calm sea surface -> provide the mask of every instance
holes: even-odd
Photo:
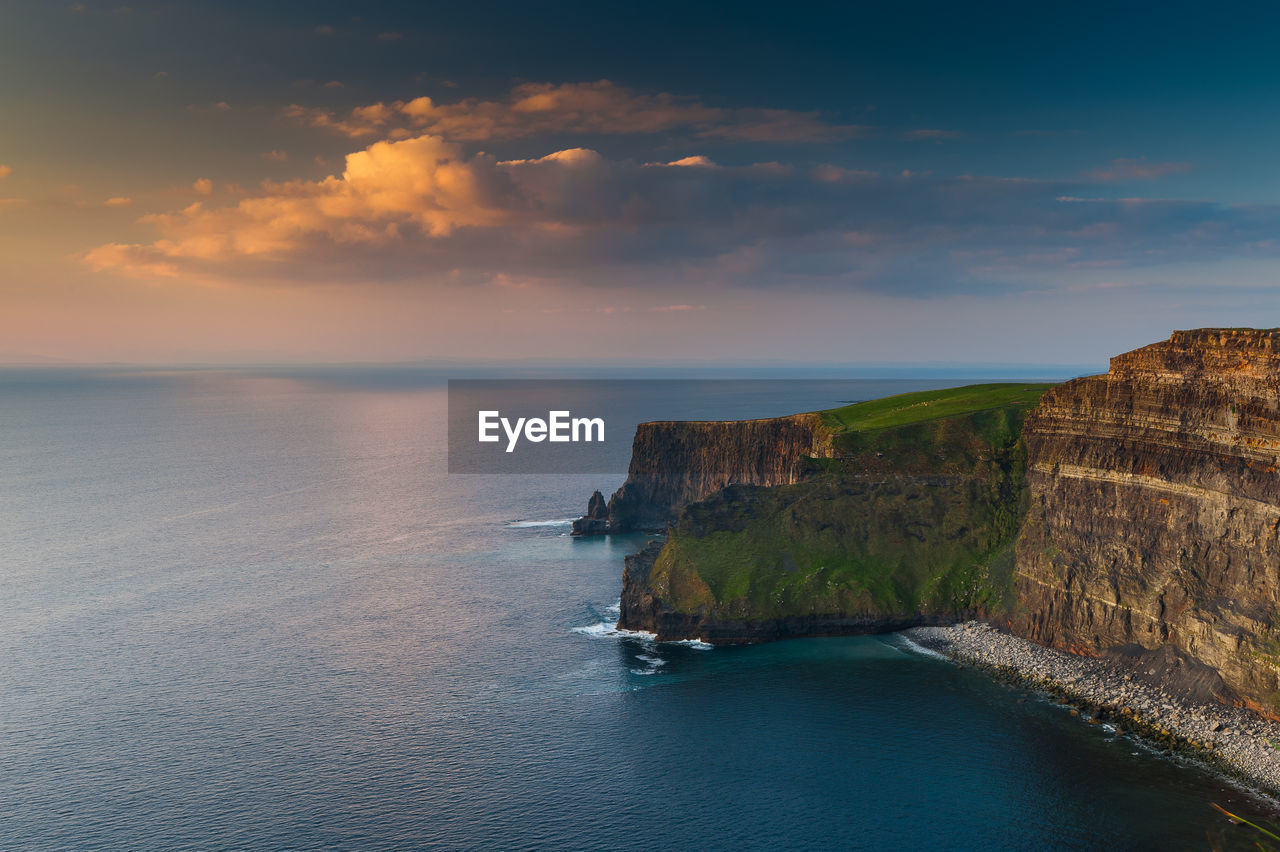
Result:
[[[911,650],[894,637],[807,640],[711,650],[610,635],[624,555],[641,547],[644,537],[572,540],[567,527],[593,489],[612,491],[622,476],[450,476],[445,473],[445,392],[436,378],[408,370],[186,372],[0,371],[0,849],[920,849],[1253,849],[1251,835],[1224,826],[1210,802],[1275,820],[1269,804],[1077,719],[1045,700]],[[781,402],[700,394],[682,402],[690,416],[755,416],[816,408],[926,385],[815,382],[792,387]]]

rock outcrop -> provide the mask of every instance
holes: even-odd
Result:
[[[791,484],[800,480],[809,466],[809,459],[831,455],[831,434],[818,413],[742,421],[657,421],[638,425],[626,482],[610,499],[603,518],[592,513],[598,510],[594,494],[586,516],[573,526],[575,535],[642,530],[661,530],[677,518],[684,507],[733,484],[772,486]]]
[[[1014,631],[1043,644],[1097,656],[1127,645],[1152,651],[1168,646],[1215,670],[1228,688],[1218,690],[1221,700],[1243,699],[1250,706],[1273,714],[1280,706],[1280,622],[1280,474],[1280,331],[1207,329],[1174,333],[1168,340],[1115,357],[1107,374],[1073,380],[1050,390],[1027,421],[1029,512],[1017,544],[1015,580],[1019,603],[1009,622]]]
[[[597,489],[589,500],[586,514],[572,523],[572,535],[595,535],[609,533],[609,514],[608,505],[601,492]]]

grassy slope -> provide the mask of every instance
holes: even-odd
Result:
[[[703,611],[725,618],[763,619],[816,614],[891,614],[925,610],[998,609],[1007,602],[1012,566],[1012,544],[1021,516],[1025,451],[1020,438],[1022,421],[1048,385],[987,385],[902,395],[823,412],[837,436],[838,459],[816,461],[812,480],[778,488],[736,487],[689,507],[650,574],[650,585],[666,603],[683,612]]]
[[[1029,410],[1037,404],[1040,398],[1052,385],[1046,384],[994,383],[939,390],[902,394],[854,404],[822,412],[826,423],[838,432],[866,432],[993,409],[1013,407]]]

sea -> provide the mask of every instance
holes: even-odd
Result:
[[[644,546],[645,535],[572,539],[569,526],[596,488],[610,494],[624,474],[448,474],[443,372],[419,367],[97,368],[0,369],[0,850],[348,849],[353,850],[1254,849],[1261,836],[1220,816],[1213,804],[1275,827],[1277,805],[1203,769],[1077,717],[1042,694],[1008,686],[916,648],[897,635],[795,640],[737,648],[661,642],[615,629],[624,556]],[[649,384],[655,409],[703,418],[761,416],[817,409],[903,390],[962,383],[956,379],[793,380],[766,394],[754,383],[712,394],[692,383]]]

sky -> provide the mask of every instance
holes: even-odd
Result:
[[[995,363],[1091,365],[1189,326],[1280,326],[1280,66],[1273,49],[1280,8],[1270,4],[644,3],[42,2],[0,0],[0,361],[183,363],[396,361],[735,364]]]

